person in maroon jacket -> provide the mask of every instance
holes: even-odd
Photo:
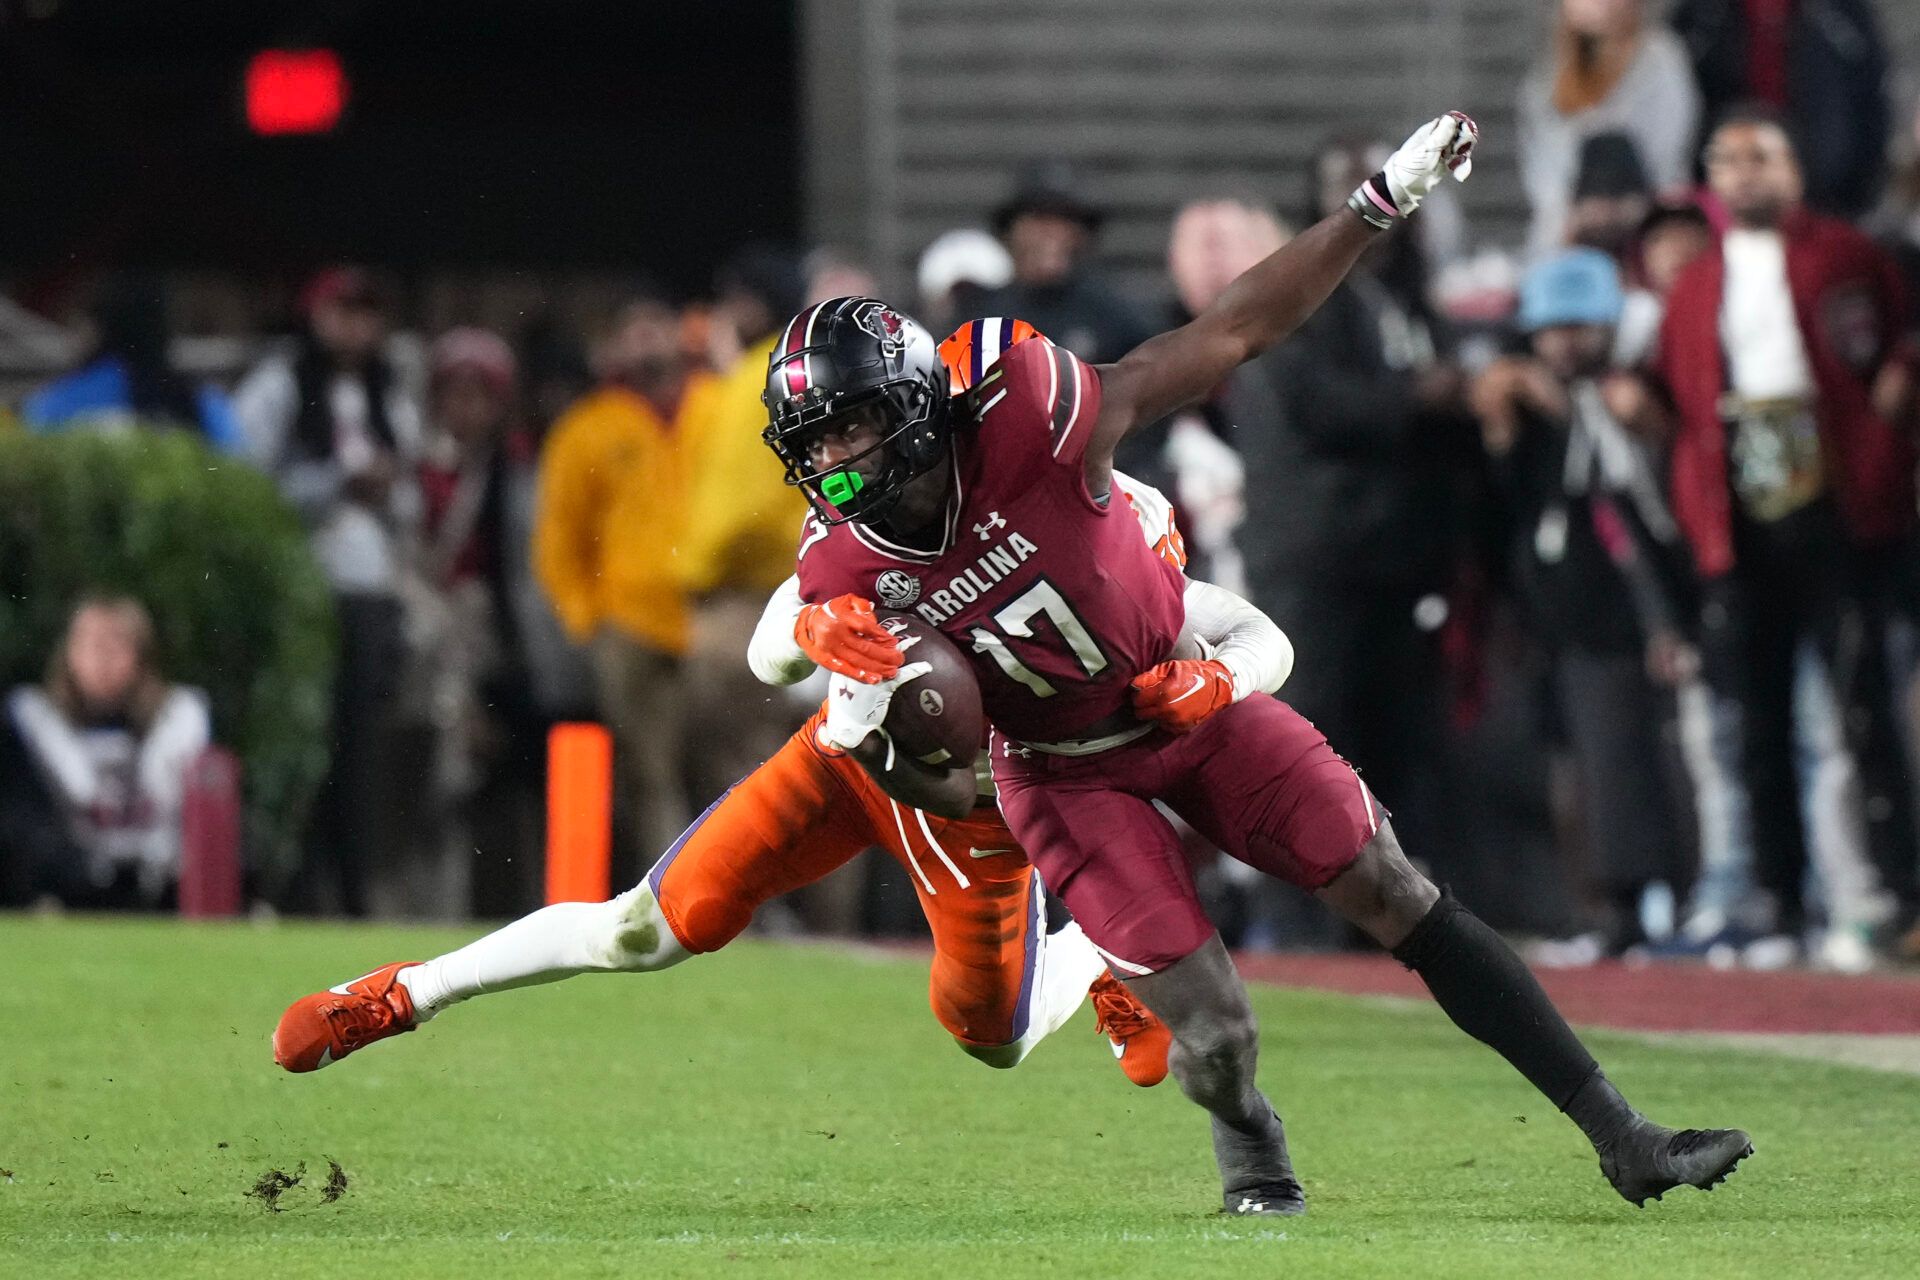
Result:
[[[1827,887],[1829,925],[1863,931],[1886,911],[1860,838],[1858,773],[1831,715],[1814,716],[1803,698],[1800,718],[1826,724],[1795,723],[1795,664],[1817,653],[1833,695],[1842,625],[1872,577],[1908,543],[1915,527],[1914,446],[1896,421],[1912,375],[1900,346],[1906,303],[1893,259],[1852,226],[1805,211],[1797,156],[1779,120],[1757,108],[1733,113],[1714,131],[1707,148],[1708,179],[1732,220],[1720,243],[1686,268],[1670,295],[1657,359],[1678,415],[1670,470],[1674,511],[1706,589],[1701,634],[1708,678],[1743,708],[1741,767],[1751,796],[1757,876],[1776,901],[1781,933],[1797,932],[1807,851],[1794,760],[1795,732],[1817,757],[1813,792],[1830,797],[1831,822],[1816,820],[1815,849]]]

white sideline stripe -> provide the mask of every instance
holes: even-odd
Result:
[[[1643,1042],[1663,1047],[1710,1048],[1770,1054],[1797,1059],[1840,1064],[1871,1070],[1920,1076],[1920,1036],[1895,1034],[1803,1033],[1641,1032],[1624,1032]]]

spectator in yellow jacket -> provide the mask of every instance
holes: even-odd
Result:
[[[704,415],[689,424],[688,454],[694,462],[686,527],[675,561],[683,588],[696,603],[690,660],[690,696],[703,708],[723,709],[729,733],[693,743],[690,762],[698,793],[710,793],[731,783],[773,751],[792,726],[788,701],[755,682],[744,661],[747,640],[769,593],[793,571],[794,556],[806,504],[760,441],[767,415],[761,400],[769,356],[782,324],[803,305],[803,276],[797,258],[773,247],[751,246],[734,255],[716,274],[714,322],[722,369]]]
[[[713,382],[708,374],[689,375],[679,354],[675,312],[656,298],[640,298],[623,307],[595,353],[600,384],[557,419],[542,451],[533,543],[535,575],[570,636],[590,647],[599,715],[614,733],[622,810],[630,817],[625,836],[647,851],[668,847],[689,817],[683,765],[684,712],[679,664],[687,645],[687,603],[674,555],[686,525],[689,426],[708,414]]]
[[[714,323],[738,354],[721,362],[722,373],[700,421],[689,424],[689,448],[696,463],[690,480],[687,522],[676,562],[685,589],[696,598],[734,590],[756,594],[755,619],[766,595],[792,572],[794,551],[806,504],[798,490],[786,485],[779,464],[767,456],[761,438],[767,416],[762,401],[767,365],[780,325],[802,305],[802,279],[797,261],[778,250],[755,246],[737,254],[717,272]]]

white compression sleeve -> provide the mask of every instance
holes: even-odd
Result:
[[[1294,668],[1294,651],[1290,641],[1269,617],[1241,597],[1216,585],[1199,581],[1188,581],[1184,597],[1189,628],[1213,649],[1212,657],[1226,666],[1232,678],[1236,702],[1253,692],[1276,692]]]
[[[748,664],[754,675],[764,683],[779,686],[792,685],[804,679],[815,670],[815,665],[800,649],[794,638],[795,624],[803,604],[796,574],[781,584],[770,597],[750,641],[748,652]]]

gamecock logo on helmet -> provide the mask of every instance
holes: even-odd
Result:
[[[880,574],[876,581],[876,589],[882,603],[891,608],[905,609],[917,601],[921,590],[920,582],[907,572],[897,569],[890,569]]]
[[[875,303],[859,312],[855,319],[860,328],[885,344],[889,354],[894,354],[903,344],[905,329],[903,318],[899,314],[883,305]]]

